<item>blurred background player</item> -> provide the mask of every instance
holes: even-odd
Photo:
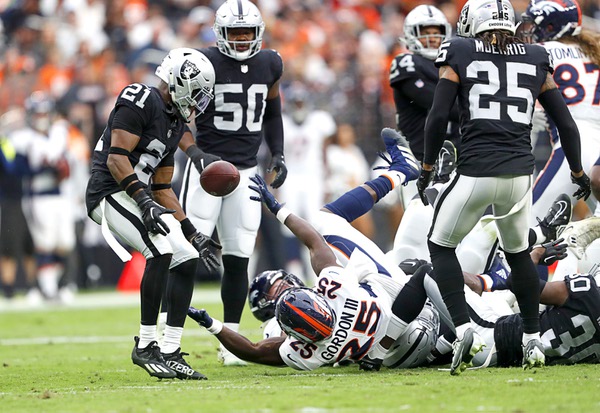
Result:
[[[217,37],[217,46],[201,49],[215,67],[216,79],[214,92],[216,98],[210,102],[203,115],[196,118],[196,140],[184,137],[180,146],[190,158],[186,167],[183,188],[180,195],[181,205],[193,224],[201,233],[212,236],[215,226],[222,247],[223,271],[221,289],[225,324],[234,331],[238,331],[248,289],[248,268],[249,258],[253,252],[261,216],[261,205],[250,200],[249,178],[258,173],[257,154],[263,134],[271,153],[271,161],[267,171],[277,173],[271,184],[274,189],[284,184],[287,174],[284,158],[283,133],[279,82],[283,72],[283,61],[275,50],[261,50],[265,24],[258,8],[248,0],[227,0],[215,13],[214,31]],[[205,192],[200,186],[199,175],[206,166],[218,159],[222,159],[232,163],[240,170],[240,183],[232,193],[224,197],[215,197]],[[221,346],[218,357],[227,366],[245,364],[228,352]]]
[[[433,166],[445,138],[449,113],[458,95],[461,114],[461,149],[458,159],[457,173],[445,186],[436,201],[434,218],[428,238],[428,245],[437,283],[456,329],[451,374],[459,374],[485,344],[477,333],[472,329],[464,296],[462,270],[456,255],[456,246],[473,229],[488,206],[492,205],[501,244],[514,276],[514,289],[523,317],[523,360],[526,368],[544,365],[543,347],[540,341],[538,310],[539,304],[538,275],[528,253],[528,236],[531,204],[530,191],[534,163],[530,137],[533,108],[537,97],[559,128],[573,179],[577,181],[577,197],[589,196],[589,179],[582,170],[578,131],[551,76],[554,69],[549,55],[541,47],[524,44],[515,37],[515,20],[513,7],[509,1],[488,1],[468,3],[463,7],[458,26],[459,36],[443,43],[435,63],[440,69],[440,78],[425,128],[425,154],[417,188],[424,203],[428,203],[424,192],[433,175]],[[484,80],[480,75],[481,71],[488,74]]]
[[[135,344],[131,354],[132,362],[145,370],[153,377],[199,380],[207,378],[191,367],[183,357],[188,354],[181,352],[181,341],[187,310],[192,298],[196,269],[200,258],[208,268],[219,266],[217,260],[208,249],[208,245],[219,246],[208,238],[199,233],[184,213],[171,186],[175,162],[174,155],[183,134],[191,134],[186,124],[194,115],[200,115],[212,97],[215,75],[213,66],[201,52],[192,50],[176,55],[170,71],[168,83],[161,81],[157,89],[136,82],[124,88],[117,99],[105,130],[94,151],[92,172],[86,193],[86,204],[90,218],[103,227],[103,235],[122,260],[126,261],[131,256],[114,239],[108,229],[117,234],[125,242],[145,256],[146,263],[140,289],[140,318],[139,335],[134,338]],[[169,305],[162,343],[158,346],[157,321],[164,293]]]
[[[451,37],[452,31],[445,15],[437,7],[430,5],[421,5],[416,7],[407,14],[404,23],[404,37],[400,38],[400,42],[405,44],[410,53],[403,53],[397,56],[392,60],[389,80],[393,93],[396,111],[396,124],[398,129],[407,139],[410,145],[410,149],[418,160],[422,161],[424,150],[424,129],[426,117],[432,105],[435,88],[438,82],[438,71],[434,64],[440,46],[444,40]],[[448,138],[457,146],[459,141],[458,132],[458,110],[454,105],[449,117],[450,121]],[[405,210],[416,193],[415,183],[410,183],[402,189],[402,200]]]
[[[38,269],[37,279],[40,290],[45,299],[56,301],[59,297],[59,282],[64,273],[66,260],[75,245],[75,222],[72,199],[65,190],[64,181],[70,177],[70,167],[67,159],[68,139],[68,129],[64,122],[58,121],[53,99],[46,93],[39,91],[33,93],[25,102],[25,106],[27,127],[14,132],[10,137],[17,151],[26,156],[31,174],[31,194],[28,224],[34,243]]]
[[[297,211],[298,215],[310,222],[313,216],[324,203],[326,180],[327,176],[325,154],[325,143],[336,133],[336,123],[330,113],[314,108],[305,85],[299,82],[291,84],[284,92],[285,108],[282,118],[285,137],[285,155],[288,174],[285,185],[279,189],[279,196],[292,210]],[[310,266],[307,251],[287,228],[282,228],[285,242],[286,254],[286,270],[295,274],[306,281]]]
[[[40,304],[42,297],[37,286],[37,268],[32,237],[23,210],[23,204],[29,204],[29,168],[26,156],[17,152],[12,142],[8,137],[16,129],[23,127],[24,113],[18,109],[14,109],[4,114],[0,119],[0,189],[0,273],[5,298],[11,299],[15,296],[16,279],[19,266],[21,264],[26,277],[25,284],[28,290],[29,304],[33,305]]]

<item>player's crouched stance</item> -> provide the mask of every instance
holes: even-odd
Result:
[[[180,344],[187,311],[192,297],[195,271],[200,257],[208,267],[215,267],[219,264],[207,247],[221,247],[209,238],[199,233],[186,217],[171,187],[174,165],[174,154],[184,133],[191,133],[185,124],[194,112],[201,114],[212,97],[215,75],[213,66],[202,53],[193,50],[180,53],[170,52],[176,57],[167,82],[162,81],[158,88],[152,88],[138,83],[127,86],[121,93],[109,118],[107,126],[94,151],[92,171],[86,194],[86,204],[90,218],[100,225],[107,242],[125,262],[130,254],[119,245],[109,231],[116,233],[123,241],[143,254],[146,259],[146,265],[140,287],[141,309],[140,329],[131,356],[133,362],[155,377],[199,380],[207,378],[189,366],[183,357],[186,353],[181,352]],[[161,347],[157,343],[157,320],[165,285],[168,304],[167,320]]]

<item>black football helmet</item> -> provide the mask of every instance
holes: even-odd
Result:
[[[250,285],[248,297],[248,301],[253,315],[259,320],[264,322],[274,317],[275,311],[275,304],[280,294],[288,288],[297,287],[304,287],[305,285],[299,278],[281,269],[279,270],[273,270],[265,271],[257,275],[253,280]],[[282,280],[275,291],[270,293],[271,289],[277,280]]]
[[[333,310],[322,295],[307,287],[301,287],[299,288],[291,288],[282,293],[277,301],[275,311],[275,316],[283,332],[306,343],[313,343],[321,341],[328,338],[332,335],[336,322],[336,316]]]

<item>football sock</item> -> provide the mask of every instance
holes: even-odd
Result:
[[[374,190],[377,195],[377,200],[381,199],[386,195],[395,187],[399,184],[399,179],[393,179],[398,177],[394,174],[395,175],[382,175],[377,178],[370,181],[365,182],[365,185],[367,185]]]
[[[422,310],[427,299],[427,295],[424,286],[424,277],[430,267],[429,265],[420,267],[400,291],[392,305],[392,311],[393,315],[390,323],[396,323],[396,328],[401,329],[403,324],[405,329],[407,325],[415,319]],[[401,333],[394,337],[390,333],[386,334],[396,339]]]
[[[164,335],[161,346],[161,352],[164,354],[170,354],[176,351],[181,347],[181,339],[183,331],[183,327],[174,327],[167,325],[165,328]]]
[[[146,265],[140,287],[141,324],[154,326],[154,335],[156,338],[156,325],[163,293],[165,286],[172,254],[167,254],[148,259]]]
[[[343,218],[348,222],[351,222],[363,215],[372,209],[375,202],[369,192],[364,187],[357,187],[347,192],[334,201],[325,205],[325,208],[337,215]],[[388,184],[391,191],[391,186],[388,180]],[[384,177],[382,180],[386,180]]]
[[[235,332],[239,332],[239,328],[240,324],[238,323],[234,323],[226,322],[228,323],[223,323],[224,326],[231,330]]]
[[[58,281],[61,274],[64,268],[62,265],[56,264],[49,264],[45,265],[39,269],[38,281],[40,289],[46,298],[53,298],[57,296],[58,292]]]
[[[433,277],[437,284],[445,304],[451,316],[453,324],[459,326],[470,322],[467,305],[464,293],[464,283],[462,271],[455,252],[455,248],[442,247],[428,240],[429,250],[434,272]]]
[[[512,290],[516,297],[520,308],[523,321],[523,329],[524,333],[534,333],[539,332],[539,318],[538,314],[540,299],[540,281],[535,267],[527,250],[517,253],[506,253],[506,258],[512,271]]]
[[[529,341],[534,340],[541,340],[540,335],[540,333],[535,333],[527,334],[529,333],[524,333],[522,337],[522,345],[525,346]]]
[[[456,327],[456,333],[457,339],[462,340],[464,337],[466,331],[471,327],[470,323],[466,323]]]
[[[140,325],[139,335],[140,341],[139,339],[138,348],[142,349],[146,347],[153,341],[156,341],[157,338],[156,333],[156,325],[144,325]]]
[[[532,246],[540,244],[546,241],[546,238],[541,229],[539,226],[535,226],[537,227],[530,228],[529,231],[528,242],[529,246]]]
[[[186,319],[187,313],[191,300],[193,292],[195,275],[197,266],[199,259],[192,259],[184,262],[171,269],[167,279],[166,294],[168,303],[167,324],[174,327],[183,327]]]
[[[239,323],[241,319],[242,314],[246,301],[248,289],[248,275],[247,270],[249,259],[230,255],[223,255],[222,259],[224,271],[221,284],[221,297],[223,304],[224,312],[223,323]]]

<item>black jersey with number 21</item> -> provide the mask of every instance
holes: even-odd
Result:
[[[435,65],[439,67],[450,66],[460,78],[459,103],[461,130],[461,150],[457,167],[458,173],[478,177],[508,175],[528,175],[533,173],[534,161],[530,142],[531,121],[535,102],[548,73],[553,73],[553,67],[548,54],[544,48],[538,45],[516,43],[509,45],[506,53],[500,53],[497,48],[479,39],[455,37],[442,43]]]

